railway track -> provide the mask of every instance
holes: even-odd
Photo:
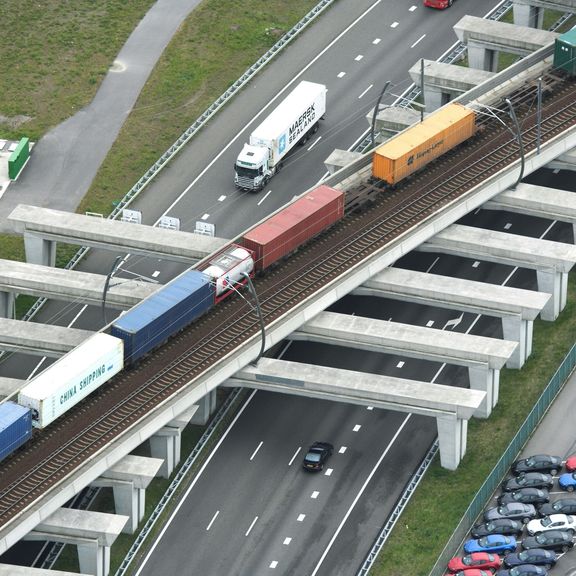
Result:
[[[4,464],[0,473],[0,530],[36,500],[63,480],[89,458],[162,402],[200,376],[209,367],[236,348],[259,330],[259,324],[249,304],[240,298],[232,298],[216,307],[208,314],[178,335],[133,370],[122,373],[64,417],[41,433],[37,433],[32,443]],[[255,280],[265,321],[269,323],[349,269],[443,206],[464,194],[477,184],[518,158],[518,146],[509,128],[510,123],[504,110],[486,115],[480,123],[479,133],[472,141],[445,155],[396,189],[382,194],[382,182],[372,181],[346,193],[350,196],[362,196],[371,191],[370,206],[347,217],[265,276]],[[548,82],[556,84],[555,93],[545,100],[542,115],[542,143],[576,124],[576,93],[574,82],[551,77]],[[536,147],[536,128],[535,91],[528,87],[512,96],[521,125],[526,153]]]

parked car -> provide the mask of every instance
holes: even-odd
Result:
[[[564,514],[554,514],[552,515],[543,517],[543,518],[531,520],[527,525],[527,531],[529,535],[533,535],[551,530],[568,530],[574,532],[576,529],[576,517]]]
[[[576,472],[572,472],[570,473],[565,473],[560,476],[558,481],[560,488],[569,492],[573,492],[576,487]]]
[[[562,467],[562,459],[559,457],[546,454],[539,454],[518,460],[512,464],[512,474],[518,474],[526,472],[544,472],[554,476],[559,472]]]
[[[554,514],[576,514],[576,498],[562,498],[550,503],[542,505],[538,510],[540,514],[544,516]]]
[[[500,552],[515,551],[517,544],[516,537],[499,534],[491,534],[481,538],[468,540],[464,545],[464,550],[466,553],[479,552]]]
[[[568,472],[575,471],[576,471],[576,455],[571,455],[573,456],[568,457],[565,463],[565,467]]]
[[[326,442],[314,442],[307,451],[303,461],[303,467],[308,470],[315,471],[319,471],[323,470],[325,462],[333,454],[333,445]]]
[[[534,548],[532,549],[524,550],[518,553],[512,553],[505,556],[503,564],[508,568],[526,564],[532,564],[542,566],[548,569],[552,568],[556,564],[558,557],[556,553],[550,550],[539,548]]]
[[[573,547],[573,531],[557,530],[551,530],[532,536],[528,536],[522,540],[522,549],[538,548],[547,549],[564,552]]]
[[[487,570],[479,569],[474,568],[456,572],[453,576],[493,576],[493,572],[491,570]]]
[[[497,500],[499,505],[506,504],[512,502],[518,502],[530,504],[543,504],[549,502],[550,498],[548,490],[536,488],[524,488],[510,492],[506,492],[499,496]]]
[[[549,489],[553,487],[553,479],[551,475],[538,472],[526,472],[509,479],[502,484],[503,491],[514,491],[523,488],[532,487]]]
[[[502,518],[474,526],[471,531],[471,536],[474,538],[479,538],[491,534],[502,534],[506,535],[510,534],[514,535],[519,534],[523,531],[524,525],[522,522],[515,520],[506,518]]]
[[[498,569],[502,564],[502,559],[499,555],[483,552],[476,552],[460,557],[453,557],[448,563],[448,570],[452,572],[456,572],[473,568],[484,569]]]
[[[488,509],[484,513],[484,518],[486,521],[490,521],[501,518],[517,519],[525,523],[532,519],[537,517],[537,511],[533,504],[524,504],[515,502]]]
[[[548,570],[544,567],[531,564],[524,564],[508,569],[499,570],[496,574],[496,576],[548,576]]]

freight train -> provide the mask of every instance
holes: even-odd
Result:
[[[237,290],[256,274],[261,274],[344,217],[345,193],[321,184],[247,232],[235,243],[231,244],[199,268],[190,269],[116,319],[105,333],[95,334],[33,379],[19,392],[18,403],[6,402],[0,405],[0,460],[8,456],[30,439],[33,427],[41,429],[49,425],[123,369],[129,368]],[[393,186],[444,153],[474,135],[476,129],[474,112],[458,104],[450,104],[376,149],[373,154],[372,175]]]

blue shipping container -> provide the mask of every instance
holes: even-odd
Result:
[[[9,455],[30,439],[32,432],[32,423],[31,410],[12,402],[0,403],[0,461]]]
[[[111,329],[111,335],[120,338],[124,341],[124,359],[125,365],[131,364],[152,349],[164,342],[171,336],[192,322],[211,308],[215,298],[215,287],[208,276],[196,270],[190,270],[172,281],[157,292],[128,311],[114,322]]]

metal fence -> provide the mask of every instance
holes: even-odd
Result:
[[[554,399],[567,381],[576,366],[576,343],[567,355],[546,387],[532,410],[529,414],[502,456],[475,496],[439,557],[429,576],[443,576],[446,571],[447,562],[459,552],[462,543],[466,538],[472,526],[508,472],[511,465],[538,425]]]

